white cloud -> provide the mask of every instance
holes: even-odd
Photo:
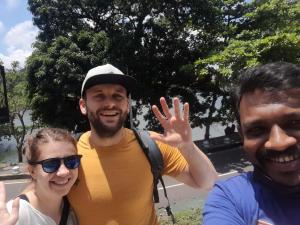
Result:
[[[5,0],[7,8],[10,9],[16,8],[20,3],[21,0]]]
[[[11,63],[14,61],[18,61],[20,63],[20,67],[23,68],[27,57],[31,55],[31,51],[26,51],[21,49],[17,49],[7,54],[9,55],[4,55],[0,53],[0,60],[2,60],[4,64],[5,68],[11,68]]]
[[[34,27],[31,21],[25,21],[19,24],[18,24],[9,30],[6,34],[4,38],[4,42],[7,47],[6,49],[7,49],[6,53],[0,53],[0,59],[4,62],[4,66],[8,68],[12,67],[10,66],[11,62],[15,61],[19,61],[20,62],[20,66],[23,67],[26,59],[32,52],[32,43],[34,42],[38,32],[37,28]]]
[[[5,29],[4,25],[2,21],[0,21],[0,33],[4,31]]]
[[[31,45],[34,41],[37,34],[37,28],[34,27],[31,21],[25,21],[19,24],[18,24],[10,29],[5,36],[4,39],[5,44],[9,47],[9,51],[13,51],[18,48],[25,49],[31,49]]]

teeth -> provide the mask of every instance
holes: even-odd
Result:
[[[104,115],[116,115],[116,113],[104,113]]]
[[[274,158],[270,158],[270,159],[272,162],[281,163],[287,163],[295,160],[299,158],[299,155],[290,156],[292,155],[288,156],[283,156]]]
[[[63,181],[54,181],[55,185],[56,184],[62,185],[67,183],[69,181],[67,180]]]
[[[107,116],[113,116],[118,114],[115,112],[110,112],[112,113],[105,112],[107,113],[102,113],[102,115]]]
[[[282,157],[280,157],[279,160],[279,162],[284,162],[284,158]]]
[[[290,161],[290,157],[286,156],[284,157],[285,161],[286,162]]]

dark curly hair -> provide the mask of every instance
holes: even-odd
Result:
[[[263,90],[269,92],[276,92],[283,91],[294,88],[300,88],[300,66],[295,64],[284,62],[276,62],[270,63],[264,65],[260,65],[249,69],[240,75],[235,91],[234,95],[236,111],[237,119],[239,123],[239,110],[240,102],[243,96],[247,93],[253,92],[258,89]]]

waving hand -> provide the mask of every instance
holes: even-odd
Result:
[[[192,130],[189,123],[189,104],[185,103],[183,106],[183,115],[181,116],[182,112],[180,112],[179,98],[174,98],[173,102],[174,116],[171,112],[166,102],[165,98],[161,97],[160,100],[161,107],[163,112],[160,111],[156,105],[152,106],[152,109],[156,117],[164,129],[164,135],[157,134],[153,134],[150,136],[154,139],[176,147],[180,148],[187,144],[192,144]]]
[[[19,199],[14,200],[13,204],[12,205],[12,209],[11,213],[9,213],[6,207],[6,197],[5,188],[3,182],[0,182],[0,225],[15,225],[18,219],[19,207]]]

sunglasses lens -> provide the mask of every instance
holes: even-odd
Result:
[[[72,155],[74,156],[66,157],[64,160],[64,162],[65,166],[69,169],[73,169],[78,168],[80,164],[80,160],[81,156],[79,155]]]
[[[48,159],[50,160],[45,160],[42,164],[43,170],[47,173],[52,173],[56,171],[57,171],[60,166],[61,162],[60,163],[60,159]]]

